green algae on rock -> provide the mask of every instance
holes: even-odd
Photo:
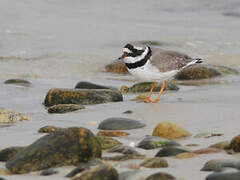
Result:
[[[167,173],[163,172],[158,172],[160,173],[156,173],[151,175],[144,180],[175,180],[177,179],[173,176]]]
[[[118,171],[117,173],[116,169],[111,166],[107,165],[101,165],[94,168],[89,169],[91,170],[85,170],[76,176],[71,179],[72,180],[118,180],[119,178]]]
[[[90,130],[80,127],[72,127],[70,128],[65,128],[54,132],[44,136],[39,139],[32,144],[28,146],[17,154],[7,161],[6,166],[12,173],[19,174],[50,168],[59,165],[75,165],[80,162],[86,162],[90,159],[95,158],[101,158],[101,146],[98,140]]]
[[[216,77],[222,75],[234,74],[238,74],[238,71],[232,68],[224,66],[211,65],[203,64],[199,65],[193,65],[188,67],[184,69],[175,76],[176,79],[179,80],[183,80],[200,79],[206,79]]]
[[[233,138],[232,139],[230,143],[230,148],[236,152],[240,152],[240,135],[238,135]]]
[[[11,147],[0,150],[0,161],[3,161],[4,162],[8,160],[20,151],[21,151],[26,147],[21,147],[17,146],[15,147]]]
[[[45,126],[41,128],[37,131],[40,133],[50,133],[55,131],[61,129],[60,127],[52,126]]]
[[[83,109],[84,109],[86,108],[82,105],[72,104],[57,104],[59,105],[50,106],[48,109],[48,113],[64,113],[76,111]]]
[[[50,89],[47,94],[45,98],[44,105],[48,107],[51,106],[59,104],[79,104],[83,105],[98,104],[112,102],[124,101],[121,93],[117,91],[108,89],[98,90],[89,89],[89,90],[68,89],[67,89]]]
[[[21,113],[10,110],[11,109],[0,108],[0,123],[15,123],[21,121],[27,120],[31,120],[32,119],[27,116]]]
[[[140,165],[141,166],[148,168],[161,168],[168,167],[168,164],[166,160],[160,157],[155,157],[153,158],[149,158],[144,160]]]
[[[127,136],[130,134],[122,131],[100,131],[96,134],[99,136],[107,136],[114,137]]]
[[[117,145],[121,144],[119,141],[107,136],[96,136],[96,137],[100,143],[101,145],[102,150],[110,149],[111,148]]]

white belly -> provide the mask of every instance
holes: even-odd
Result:
[[[143,67],[136,68],[134,69],[128,69],[129,72],[136,78],[140,81],[151,81],[149,82],[155,81],[159,82],[171,79],[178,71],[176,70],[174,70],[166,72],[161,72],[154,66],[148,61]]]

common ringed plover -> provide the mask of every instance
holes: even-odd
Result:
[[[147,96],[144,101],[150,103],[154,103],[158,102],[162,93],[165,88],[165,81],[170,79],[180,71],[189,66],[194,64],[204,62],[200,59],[193,59],[185,54],[173,51],[159,49],[157,48],[150,48],[149,46],[143,47],[138,47],[131,44],[126,44],[123,49],[123,55],[117,59],[123,60],[128,70],[133,76],[141,81],[148,82],[152,82],[152,88]],[[156,86],[156,82],[162,82],[161,90],[155,100],[151,100],[151,96],[154,88]]]

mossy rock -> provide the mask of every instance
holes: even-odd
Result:
[[[240,152],[240,135],[237,136],[236,136],[231,140],[230,144],[230,148],[236,152]]]
[[[224,170],[224,168],[234,168],[238,170],[240,169],[240,161],[236,159],[237,160],[227,159],[213,159],[211,160],[210,160],[204,164],[204,167],[200,170],[203,171],[214,171],[219,172]]]
[[[185,153],[190,152],[184,149],[173,147],[165,147],[163,148],[154,156],[159,157],[164,157],[171,156],[175,156],[182,153]]]
[[[137,154],[133,153],[135,154],[128,154],[120,155],[109,157],[103,157],[102,159],[106,161],[125,161],[133,159],[144,159],[145,157],[145,155]]]
[[[160,157],[155,157],[153,158],[149,158],[144,160],[140,165],[141,166],[148,168],[163,168],[168,167],[168,164],[166,160]]]
[[[175,180],[177,179],[173,176],[167,173],[163,172],[161,172],[153,174],[145,179],[146,180]]]
[[[22,147],[16,146],[18,147],[11,147],[3,149],[0,151],[0,161],[3,161],[4,162],[8,160],[20,151],[21,151],[26,147]]]
[[[107,72],[111,72],[121,74],[128,74],[128,70],[124,62],[119,60],[119,61],[116,60],[112,62],[105,66],[105,71]]]
[[[59,105],[55,105],[48,108],[48,113],[64,113],[76,111],[83,109],[84,109],[86,108],[82,105],[70,104],[57,104]]]
[[[125,93],[131,92],[132,93],[138,93],[149,92],[151,90],[152,86],[152,82],[140,82],[142,83],[137,83],[130,87],[124,86],[120,87],[120,91],[124,94]],[[172,90],[176,91],[180,89],[179,88],[177,85],[170,81],[167,81],[166,84],[166,88],[163,90]],[[161,88],[161,83],[157,83],[155,89],[154,87],[153,92],[159,92]]]
[[[121,144],[119,141],[107,136],[97,136],[97,138],[101,145],[102,150],[110,149],[111,148],[117,145]]]
[[[101,158],[101,146],[98,140],[90,130],[80,127],[73,127],[71,128],[65,128],[54,132],[44,136],[39,139],[32,144],[28,146],[7,161],[6,166],[12,173],[19,174],[40,170],[62,165],[75,165],[81,162],[86,162],[93,158]]]
[[[117,91],[113,90],[105,90],[107,89],[101,90],[95,90],[91,89],[87,90],[69,89],[50,89],[47,94],[45,98],[44,105],[48,107],[51,106],[61,104],[79,104],[83,105],[98,104],[110,102],[114,102],[123,101],[123,98],[121,93]]]
[[[32,84],[28,81],[23,79],[9,79],[5,81],[4,80],[4,84],[13,84],[25,86],[29,86]]]
[[[50,133],[55,131],[61,129],[60,127],[52,126],[45,126],[41,128],[37,131],[40,133]]]
[[[240,172],[238,171],[234,171],[236,172],[222,172],[218,173],[220,172],[209,174],[206,178],[206,180],[239,180],[240,178]]]
[[[196,64],[198,65],[193,65],[188,67],[184,69],[175,76],[176,79],[179,80],[186,80],[203,79],[207,79],[223,75],[236,74],[238,74],[238,71],[232,68],[224,66],[210,65],[204,64],[200,64],[202,65]]]
[[[168,122],[162,122],[158,124],[155,128],[152,134],[152,136],[156,136],[168,139],[174,139],[190,136],[190,133],[186,130],[178,125],[174,123]]]
[[[230,142],[231,141],[221,141],[223,142],[216,143],[208,147],[213,148],[225,150],[231,149]]]
[[[130,134],[122,131],[99,131],[97,135],[100,136],[107,136],[114,137],[127,136]]]
[[[93,83],[85,81],[80,81],[82,82],[78,82],[75,87],[77,89],[111,89],[113,88],[109,87]]]
[[[74,177],[70,180],[117,180],[119,179],[118,174],[118,173],[115,168],[112,167],[108,165],[101,165],[94,168],[89,169],[91,170],[86,170],[82,172],[75,177]]]

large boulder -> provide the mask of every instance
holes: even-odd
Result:
[[[49,134],[42,137],[36,141],[32,144],[25,148],[7,161],[6,166],[12,173],[20,174],[25,173],[32,171],[40,170],[50,168],[59,165],[75,165],[80,162],[86,162],[92,158],[101,158],[101,146],[99,142],[91,131],[87,129],[83,128],[71,127],[73,128],[67,128],[61,129]]]
[[[188,131],[174,123],[168,122],[162,122],[158,124],[155,128],[152,134],[154,136],[156,136],[168,139],[176,139],[178,138],[190,136],[190,133]]]
[[[117,91],[108,89],[98,90],[91,89],[87,90],[81,89],[83,90],[73,89],[50,89],[46,95],[44,103],[47,107],[59,104],[79,104],[83,105],[96,104],[111,102],[123,101],[123,98],[121,93]]]

